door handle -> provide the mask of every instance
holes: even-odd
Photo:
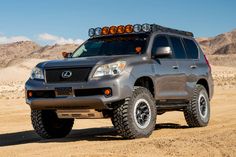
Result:
[[[190,68],[193,69],[197,68],[197,66],[195,65],[191,65]]]
[[[173,69],[178,69],[180,67],[176,66],[172,66]]]

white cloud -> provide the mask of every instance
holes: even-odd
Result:
[[[31,41],[28,37],[22,36],[14,36],[8,37],[1,34],[0,35],[0,44],[4,44],[9,43],[21,41]]]
[[[52,42],[54,44],[62,44],[60,45],[67,44],[82,44],[83,42],[83,40],[81,39],[77,39],[67,38],[61,37],[54,35],[46,33],[42,33],[44,34],[39,34],[39,37],[38,35],[39,40],[48,42]]]

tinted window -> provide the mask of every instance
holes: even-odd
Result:
[[[187,39],[183,39],[185,48],[187,55],[188,58],[197,59],[198,57],[198,49],[194,41]]]
[[[171,36],[170,39],[173,46],[174,51],[175,55],[175,58],[179,59],[183,59],[187,57],[186,56],[184,48],[180,38]]]
[[[163,47],[169,47],[169,44],[167,38],[164,36],[157,36],[154,41],[154,42],[152,50],[152,54],[154,54],[157,50],[158,48]]]

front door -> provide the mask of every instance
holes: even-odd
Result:
[[[155,73],[156,71],[155,78],[155,98],[158,100],[177,99],[179,99],[182,95],[183,83],[182,79],[183,79],[180,72],[178,63],[176,59],[175,59],[173,55],[169,56],[168,56],[161,58],[152,58],[156,61],[155,68]],[[154,40],[152,50],[152,55],[153,57],[158,48],[163,47],[171,47],[171,46],[168,39],[166,35],[157,35]]]

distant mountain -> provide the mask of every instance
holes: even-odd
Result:
[[[20,41],[22,42],[18,42],[7,44],[0,44],[0,68],[3,67],[4,67],[17,63],[22,60],[29,58],[33,58],[50,59],[58,59],[62,58],[61,52],[71,52],[75,50],[79,45],[73,44],[58,45],[58,44],[53,45],[41,46],[31,41]]]
[[[29,41],[20,41],[22,42],[18,42],[7,44],[1,44],[0,47],[0,67],[3,67],[9,65],[12,60],[24,58],[29,56],[32,52],[40,49],[41,47],[37,44],[33,42]]]
[[[206,54],[213,55],[230,54],[236,54],[236,29],[233,30],[233,31],[218,35],[216,37],[206,38],[197,38],[197,40],[199,43],[201,47]]]
[[[57,44],[53,45],[48,45],[40,48],[40,49],[33,51],[30,55],[31,58],[35,58],[52,59],[60,59],[64,58],[62,56],[62,52],[72,52],[80,45],[74,44],[68,44],[60,45]]]
[[[22,42],[18,42],[7,44],[0,44],[0,68],[16,64],[28,58],[52,59],[62,59],[61,51],[62,52],[71,52],[75,50],[79,45],[73,44],[58,45],[58,44],[53,45],[41,46],[31,41],[20,41]],[[206,37],[202,38],[198,38],[196,39],[200,44],[201,47],[206,54],[211,56],[213,64],[216,59],[215,55],[220,55],[225,56],[231,54],[235,54],[236,56],[236,28],[235,30],[222,34],[219,35],[215,37],[206,38]]]

